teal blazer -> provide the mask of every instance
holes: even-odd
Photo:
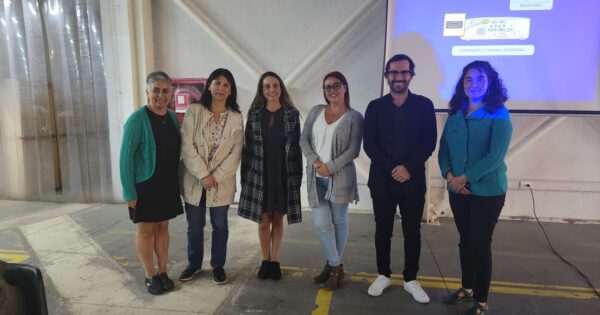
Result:
[[[490,114],[483,106],[465,118],[463,111],[459,111],[449,116],[446,122],[440,141],[438,160],[442,175],[445,179],[449,171],[455,176],[459,176],[464,174],[467,178],[471,193],[480,196],[494,196],[506,194],[507,188],[507,169],[504,159],[508,149],[512,133],[512,126],[507,108],[503,106]]]
[[[124,201],[138,200],[135,184],[147,180],[154,174],[156,158],[156,146],[148,113],[146,111],[146,106],[142,106],[131,115],[125,124],[120,154],[120,174]],[[179,123],[174,112],[168,111],[168,114],[179,131]]]

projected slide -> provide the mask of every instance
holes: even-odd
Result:
[[[438,109],[446,108],[462,69],[468,63],[474,60],[488,60],[498,70],[508,90],[509,98],[508,106],[512,110],[557,111],[589,111],[600,112],[600,62],[600,0],[479,0],[475,1],[459,0],[389,0],[386,59],[397,53],[408,53],[416,63],[416,76],[411,83],[411,90],[431,98]]]

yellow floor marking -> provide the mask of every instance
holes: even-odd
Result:
[[[0,260],[2,260],[8,263],[21,263],[29,259],[29,255],[25,251],[19,250],[10,250],[0,249]]]
[[[281,269],[286,270],[302,271],[311,270],[309,269],[300,267],[286,266],[281,266]]]
[[[313,310],[312,315],[326,315],[328,314],[331,302],[333,291],[329,289],[325,288],[320,288],[317,293],[317,295],[315,299],[315,307],[317,307]]]
[[[493,281],[490,288],[491,292],[506,294],[551,297],[557,297],[575,299],[598,299],[591,288],[573,287],[553,285],[543,285],[523,283],[501,282]],[[422,287],[427,288],[445,289],[447,287],[451,290],[456,290],[461,286],[460,282],[454,281],[449,281],[448,277],[445,285],[441,277],[417,277]],[[376,278],[372,276],[364,276],[366,273],[358,273],[349,276],[353,282],[361,282],[372,283]],[[391,276],[391,284],[399,286],[404,284],[401,276]]]
[[[542,285],[538,284],[520,283],[508,282],[496,281],[492,281],[491,283],[492,285],[509,286],[530,287],[531,288],[552,289],[563,290],[569,290],[580,291],[593,292],[593,289],[589,288],[581,287],[566,286],[558,285]],[[600,290],[600,288],[597,289]]]
[[[500,281],[492,281],[490,288],[490,292],[506,294],[564,298],[582,300],[598,300],[598,298],[591,288],[575,287],[571,286],[524,283]],[[447,278],[424,276],[419,276],[418,279],[422,287],[427,288],[444,289],[455,290],[461,287],[461,279],[457,278]],[[329,308],[333,294],[331,290],[320,287],[315,300],[315,309],[312,314],[315,315],[325,315],[329,313]],[[362,272],[346,273],[351,282],[361,282],[369,284],[376,280],[377,274]],[[284,266],[280,268],[294,271],[294,278],[304,271],[317,271],[314,269]],[[404,284],[404,280],[402,275],[391,275],[392,285],[400,286]]]
[[[575,299],[600,299],[593,293],[572,292],[562,291],[548,290],[538,289],[526,289],[510,287],[504,287],[491,285],[490,290],[491,292],[508,294],[519,295],[544,296],[542,297],[557,297]]]
[[[593,292],[593,289],[585,287],[580,287],[557,285],[532,284],[528,283],[505,282],[503,281],[491,281],[491,285],[506,286],[526,287],[533,288],[546,289],[567,290]],[[418,276],[417,279],[421,282],[429,280],[430,281],[445,281],[448,283],[452,282],[461,283],[461,279],[457,278],[445,277],[446,278],[427,276]],[[356,272],[351,275],[369,278],[376,278],[379,274],[375,274],[363,272]],[[390,279],[403,279],[403,275],[398,275],[392,274]],[[600,290],[598,287],[597,290]]]

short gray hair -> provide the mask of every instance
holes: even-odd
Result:
[[[146,79],[147,89],[148,90],[149,90],[155,81],[165,81],[169,83],[169,85],[172,85],[172,81],[168,74],[162,71],[154,71],[149,74]]]

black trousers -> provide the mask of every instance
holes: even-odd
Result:
[[[505,201],[505,195],[493,196],[481,196],[457,194],[450,192],[449,199],[451,208],[460,237],[459,249],[462,275],[462,287],[468,289],[473,289],[474,299],[479,302],[487,302],[491,278],[492,266],[492,258],[491,245],[493,232],[499,216]]]
[[[394,220],[398,205],[400,208],[400,212],[402,219],[402,227],[404,238],[404,252],[405,256],[403,276],[405,281],[409,281],[416,280],[417,273],[419,269],[419,264],[421,248],[421,236],[420,232],[421,220],[423,214],[425,198],[425,186],[424,185],[396,185],[389,187],[383,195],[373,198],[373,204],[375,220],[376,224],[375,241],[377,265],[378,273],[387,277],[391,275],[390,263],[391,241],[393,233]]]

